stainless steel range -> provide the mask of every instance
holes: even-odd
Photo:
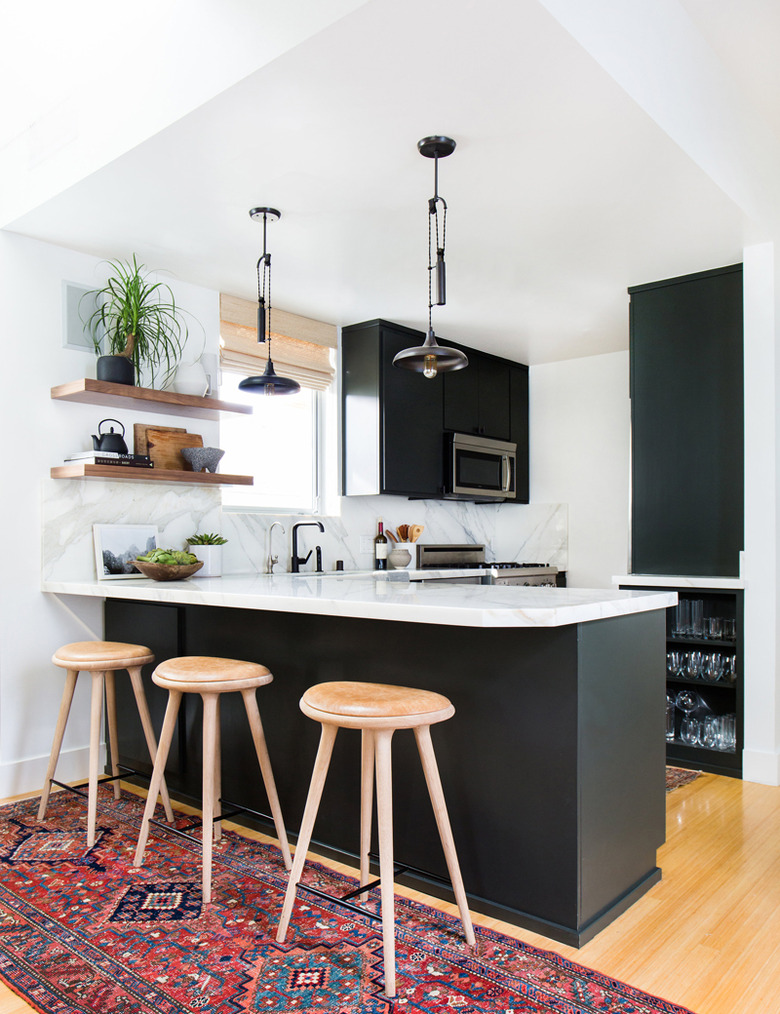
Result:
[[[428,580],[423,575],[426,570],[441,572],[431,579],[462,583],[483,583],[501,585],[556,586],[558,568],[536,563],[501,562],[485,562],[485,545],[461,544],[417,544],[417,567],[421,574],[419,579]],[[449,576],[446,571],[460,572],[474,569],[475,575],[460,574]]]

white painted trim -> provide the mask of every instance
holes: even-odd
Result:
[[[751,750],[743,750],[743,780],[774,786],[780,785],[780,753]]]
[[[48,761],[48,755],[0,764],[0,798],[6,798],[26,793],[38,791],[42,789]],[[87,779],[89,767],[89,750],[88,746],[61,752],[55,776],[58,781],[69,783]],[[105,745],[101,744],[100,770],[105,764]]]

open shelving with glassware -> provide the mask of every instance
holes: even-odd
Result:
[[[665,589],[677,592],[680,605],[667,609],[666,654],[667,702],[673,702],[672,722],[667,735],[667,764],[739,777],[742,772],[744,679],[743,656],[743,591],[706,588],[682,588],[669,585]],[[705,621],[712,619],[726,621],[726,637],[716,624],[715,636],[705,636]],[[620,582],[623,588],[644,586]]]

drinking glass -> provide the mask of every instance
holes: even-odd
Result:
[[[717,653],[711,653],[703,656],[702,671],[703,678],[709,682],[716,682],[722,679],[724,675],[724,666],[725,662],[723,654]]]
[[[675,698],[675,706],[687,716],[698,708],[702,706],[703,702],[699,695],[694,691],[687,689],[679,691]]]
[[[735,683],[737,673],[736,666],[736,655],[724,657],[724,680],[730,683]]]
[[[698,736],[697,737],[699,746],[709,749],[716,749],[720,747],[721,737],[721,721],[719,716],[711,715],[707,715],[699,724]]]
[[[698,651],[688,652],[685,667],[685,674],[691,679],[696,679],[702,677],[702,665],[703,653]]]
[[[676,709],[673,697],[667,692],[666,711],[666,739],[668,743],[674,741],[675,733],[675,715]]]
[[[690,636],[691,624],[691,599],[680,598],[676,607],[673,627],[672,632],[673,637],[681,638]]]
[[[685,745],[692,746],[698,745],[699,734],[700,730],[700,723],[697,719],[687,716],[681,721],[680,732],[680,739]]]
[[[667,671],[672,675],[680,675],[684,667],[684,653],[677,651],[667,652]]]
[[[697,638],[702,638],[703,634],[703,613],[704,605],[703,600],[691,600],[690,605],[691,609],[690,632],[690,636]]]
[[[723,639],[733,641],[736,637],[736,620],[732,618],[723,618],[722,623],[722,635]]]

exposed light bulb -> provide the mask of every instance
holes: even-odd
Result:
[[[437,376],[437,363],[435,355],[427,355],[424,357],[423,370],[423,374],[426,378],[431,379]]]

